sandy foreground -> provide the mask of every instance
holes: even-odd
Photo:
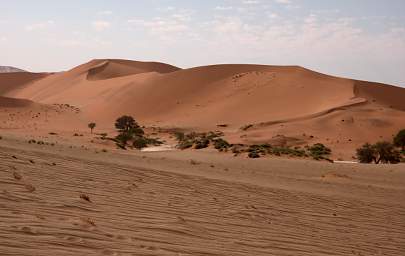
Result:
[[[7,137],[0,140],[0,255],[235,255],[405,255],[405,165],[383,165],[335,164],[320,162],[278,158],[248,159],[206,151],[128,152],[101,152],[94,149],[72,149],[63,145],[50,146],[32,145],[22,140]]]

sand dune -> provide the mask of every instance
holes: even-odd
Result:
[[[3,95],[10,97],[24,98],[45,104],[66,103],[81,109],[82,120],[94,120],[103,128],[110,128],[117,117],[124,114],[132,115],[143,124],[164,127],[177,127],[193,130],[215,130],[218,124],[226,124],[227,128],[223,128],[231,142],[268,142],[278,135],[297,138],[306,143],[320,142],[334,145],[338,151],[345,152],[351,147],[350,153],[345,153],[345,157],[350,157],[358,145],[367,141],[373,141],[379,138],[390,139],[395,132],[405,126],[405,121],[402,117],[405,109],[405,89],[397,87],[329,76],[296,66],[234,65],[215,65],[182,70],[164,63],[150,63],[120,60],[94,60],[68,71],[48,76],[33,83],[7,91]],[[242,132],[240,128],[251,124],[251,129]]]

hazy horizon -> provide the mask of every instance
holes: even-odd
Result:
[[[405,1],[395,0],[388,2],[373,0],[344,1],[297,0],[257,0],[187,1],[183,0],[123,1],[54,1],[46,0],[31,2],[17,0],[4,2],[0,11],[0,65],[11,66],[35,72],[67,70],[92,59],[113,58],[163,62],[184,68],[206,65],[226,63],[243,63],[277,65],[298,65],[324,73],[339,76],[405,86]]]

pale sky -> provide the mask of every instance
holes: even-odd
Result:
[[[405,0],[208,0],[24,0],[0,0],[0,65],[9,65],[33,71],[55,71],[66,70],[95,58],[118,58],[149,61],[161,61],[185,68],[210,64],[227,63],[254,63],[274,65],[300,65],[323,73],[359,79],[388,83],[405,87]]]

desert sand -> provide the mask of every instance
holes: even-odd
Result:
[[[405,165],[364,165],[353,163],[356,148],[363,143],[391,139],[394,134],[405,127],[405,89],[394,86],[330,76],[296,66],[234,65],[217,65],[183,69],[164,63],[107,59],[94,60],[64,72],[52,73],[15,72],[0,74],[0,255],[405,255]],[[168,131],[221,131],[230,143],[266,143],[283,146],[302,146],[321,142],[333,150],[332,159],[347,162],[333,163],[271,156],[259,159],[248,159],[245,155],[235,156],[210,149],[181,151],[175,148],[175,141]],[[121,115],[132,115],[149,133],[164,139],[165,145],[143,151],[118,149],[112,141],[100,139],[100,133],[115,136],[114,120]],[[93,135],[86,125],[91,122],[98,124]]]

